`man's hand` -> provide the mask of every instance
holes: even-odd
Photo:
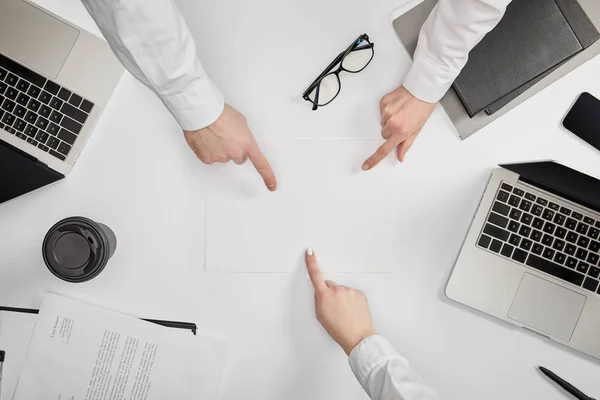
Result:
[[[406,153],[409,149],[420,132],[425,123],[436,108],[437,103],[428,103],[420,100],[415,97],[407,90],[402,86],[383,97],[380,103],[382,132],[382,135],[386,141],[363,165],[363,170],[368,170],[374,167],[397,147],[397,156],[399,161],[403,162]]]
[[[217,121],[205,128],[195,131],[184,131],[185,138],[188,144],[200,160],[206,164],[212,164],[216,162],[225,163],[232,160],[237,164],[243,164],[249,159],[263,179],[269,191],[275,191],[277,187],[276,178],[268,161],[261,151],[247,123],[245,116],[226,103],[224,111]]]
[[[365,338],[375,334],[367,299],[364,293],[358,290],[338,285],[331,281],[324,280],[316,261],[316,257],[310,248],[305,255],[308,272],[315,290],[316,317],[331,337],[340,345],[347,355]]]

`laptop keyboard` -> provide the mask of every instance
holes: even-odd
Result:
[[[94,106],[92,102],[47,79],[18,63],[0,54],[0,128],[61,160],[65,160]]]
[[[600,294],[600,221],[596,219],[555,203],[548,198],[530,193],[523,189],[502,182],[478,241],[478,246],[511,260],[543,272],[592,292]]]

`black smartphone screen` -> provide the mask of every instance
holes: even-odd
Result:
[[[577,136],[600,151],[600,100],[585,91],[579,97],[563,121],[563,126]]]

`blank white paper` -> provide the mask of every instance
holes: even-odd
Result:
[[[270,162],[278,179],[278,191],[269,193],[250,161],[242,166],[231,164],[213,166],[209,172],[206,195],[206,270],[210,272],[287,272],[297,269],[307,247],[315,248],[322,270],[332,272],[390,272],[401,260],[400,233],[403,229],[397,204],[401,189],[398,178],[402,170],[387,157],[373,171],[361,171],[362,163],[382,144],[380,140],[318,140],[261,141],[260,146]]]
[[[8,400],[12,399],[26,356],[29,344],[37,318],[37,314],[32,314],[4,311],[0,311],[0,349],[6,351],[6,358],[3,367],[2,381],[0,393],[0,400]]]

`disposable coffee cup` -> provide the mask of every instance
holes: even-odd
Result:
[[[105,225],[84,217],[70,217],[60,221],[50,229],[44,239],[42,251],[45,264],[54,275],[65,281],[77,283],[89,281],[101,273],[116,250],[117,242],[114,232]]]

